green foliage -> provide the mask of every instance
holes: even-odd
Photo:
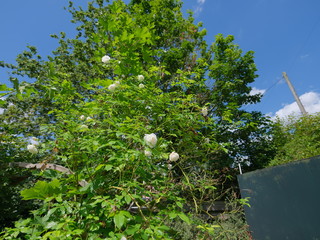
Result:
[[[20,218],[25,218],[29,216],[29,211],[34,210],[38,206],[36,202],[28,201],[24,201],[21,199],[20,192],[21,189],[29,187],[33,177],[30,171],[19,171],[15,169],[11,169],[1,166],[0,176],[1,180],[0,189],[0,203],[1,201],[0,209],[1,213],[0,218],[0,229],[4,229],[6,227],[14,227],[14,222]]]
[[[193,23],[192,14],[186,20],[181,13],[181,2],[176,0],[136,0],[126,4],[120,0],[112,2],[97,0],[88,4],[87,10],[77,9],[70,3],[69,10],[78,26],[78,36],[74,39],[67,39],[64,33],[53,37],[59,39],[59,47],[44,62],[33,46],[18,56],[16,65],[1,64],[12,70],[14,89],[9,89],[1,86],[8,96],[2,104],[6,110],[0,115],[1,123],[0,128],[5,140],[6,147],[1,160],[8,167],[10,162],[19,161],[45,164],[40,173],[34,173],[34,186],[21,191],[22,198],[40,201],[40,206],[32,211],[32,216],[26,216],[15,223],[15,227],[8,228],[1,234],[7,239],[119,239],[123,237],[130,239],[210,239],[215,233],[215,225],[208,220],[198,220],[196,215],[205,212],[201,205],[217,200],[225,199],[233,186],[236,172],[229,169],[232,164],[246,160],[256,169],[268,162],[269,127],[267,119],[257,112],[247,112],[241,109],[245,104],[257,102],[261,96],[250,96],[250,86],[256,76],[252,52],[244,53],[233,42],[233,37],[218,35],[215,43],[209,48],[204,40],[206,30]],[[70,175],[45,170],[46,163],[57,163],[70,169]],[[26,147],[29,137],[38,137],[37,153],[28,153]],[[146,139],[146,134],[153,134],[158,140],[151,143]],[[20,82],[20,76],[34,79],[34,83]],[[178,225],[193,230],[186,234],[182,233]],[[170,157],[173,152],[180,155],[178,159]]]
[[[10,125],[7,121],[13,120],[10,118],[4,118],[7,120],[1,123],[0,144],[0,179],[1,177],[0,186],[0,203],[1,201],[0,209],[1,213],[0,218],[0,229],[6,227],[13,226],[13,222],[20,218],[29,216],[29,211],[35,208],[37,204],[30,201],[23,201],[20,195],[20,190],[24,188],[30,187],[35,178],[31,173],[30,170],[23,171],[9,167],[8,163],[13,162],[32,161],[32,159],[37,160],[37,157],[33,157],[30,153],[25,154],[25,150],[22,153],[21,149],[25,149],[26,145],[26,140],[13,134]],[[8,116],[8,112],[11,112],[14,106],[9,106],[3,114],[0,114],[0,117]]]
[[[221,154],[221,159],[229,164],[241,162],[240,163],[248,162],[249,167],[245,170],[252,170],[264,167],[274,155],[274,151],[270,139],[271,130],[270,119],[263,116],[261,112],[248,112],[243,109],[247,104],[253,104],[260,101],[261,95],[250,95],[251,87],[248,85],[253,82],[256,77],[256,67],[254,63],[252,50],[242,55],[242,51],[237,45],[233,43],[233,36],[228,36],[225,38],[221,35],[217,35],[215,43],[210,47],[214,55],[208,76],[215,80],[210,97],[213,115],[216,119],[217,123],[217,128],[216,137],[217,141],[225,146],[228,152]]]
[[[277,154],[273,160],[271,161],[269,165],[272,166],[278,165],[315,156],[320,154],[320,114],[316,114],[312,115],[308,115],[297,117],[292,116],[285,119],[277,119],[274,125],[275,132],[274,135],[275,142],[278,149]]]
[[[46,198],[50,198],[55,196],[61,192],[61,184],[58,179],[53,179],[52,181],[48,183],[44,181],[37,181],[34,187],[27,189],[21,191],[21,195],[23,198],[23,200],[29,200],[34,199],[45,200]]]
[[[181,239],[185,240],[190,239],[235,239],[233,240],[242,239],[246,240],[252,239],[249,229],[249,227],[246,222],[243,209],[243,206],[248,203],[246,198],[244,201],[236,199],[233,196],[232,199],[226,200],[226,210],[218,215],[212,216],[208,219],[209,214],[192,214],[192,220],[197,224],[193,225],[187,224],[186,222],[180,221],[174,221],[168,224],[176,231],[174,239]]]

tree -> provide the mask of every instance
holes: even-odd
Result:
[[[317,114],[301,116],[298,117],[294,116],[290,116],[286,119],[278,119],[274,124],[274,136],[275,144],[277,148],[277,153],[268,166],[273,166],[307,158],[315,156],[320,154],[320,148],[319,144],[320,136],[320,115],[318,112]]]
[[[40,200],[40,206],[33,211],[33,216],[16,222],[14,227],[3,232],[7,239],[21,237],[55,239],[63,237],[67,239],[118,239],[125,236],[134,239],[148,239],[152,238],[179,239],[183,235],[170,223],[181,221],[191,226],[193,235],[188,238],[212,238],[213,227],[198,219],[202,204],[219,198],[224,188],[215,177],[235,162],[245,158],[254,167],[260,167],[269,160],[266,156],[269,130],[266,119],[258,112],[249,113],[241,109],[245,104],[257,102],[261,96],[251,96],[249,84],[256,78],[252,52],[244,54],[233,42],[233,38],[218,35],[214,44],[209,48],[203,38],[206,33],[201,24],[195,25],[191,13],[186,20],[181,13],[181,2],[176,0],[136,0],[126,4],[120,0],[105,4],[109,1],[96,0],[88,5],[88,10],[76,9],[70,2],[69,9],[78,25],[78,36],[74,39],[67,39],[63,33],[58,37],[60,45],[47,62],[41,59],[33,46],[17,57],[17,66],[2,63],[2,66],[12,68],[14,89],[5,89],[11,92],[2,104],[3,109],[1,131],[11,138],[17,139],[26,146],[26,138],[38,137],[39,146],[32,145],[30,152],[20,146],[6,158],[5,162],[16,161],[18,155],[24,162],[41,163],[43,171],[35,173],[36,182],[34,186],[22,191],[23,198]],[[52,170],[45,170],[49,164],[61,164],[71,170],[69,175]],[[18,76],[24,76],[35,79],[34,83],[20,82]],[[186,205],[190,208],[189,217],[185,209]],[[259,151],[263,157],[254,155]]]

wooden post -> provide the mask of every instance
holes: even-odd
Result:
[[[286,81],[295,99],[302,114],[306,115],[307,113],[297,94],[286,73],[287,72],[283,72],[282,74]]]

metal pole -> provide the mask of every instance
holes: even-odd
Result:
[[[302,113],[302,114],[306,115],[307,113],[297,94],[286,73],[287,72],[283,72],[282,74],[286,81],[296,101],[300,110]]]
[[[241,165],[242,164],[238,163],[238,166],[240,174],[242,175],[242,170]]]

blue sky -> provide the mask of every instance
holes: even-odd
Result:
[[[212,42],[218,33],[235,36],[235,41],[243,51],[254,50],[255,58],[259,76],[252,85],[256,90],[264,92],[264,96],[259,104],[248,106],[245,109],[261,111],[266,114],[284,116],[292,112],[299,112],[298,108],[290,91],[282,77],[282,71],[287,73],[303,103],[307,111],[311,113],[320,111],[320,75],[318,71],[320,64],[320,0],[189,0],[185,0],[183,10],[192,9],[195,13],[195,22],[201,21],[208,32],[207,41]],[[66,32],[69,37],[75,36],[75,25],[70,23],[71,17],[69,13],[62,8],[67,5],[67,1],[19,0],[11,0],[9,1],[2,1],[0,11],[0,59],[10,63],[14,63],[15,57],[29,45],[36,46],[42,56],[49,55],[58,45],[56,40],[50,38],[50,34]],[[0,69],[0,83],[7,83],[8,75],[5,69]],[[74,0],[76,5],[86,6],[87,0]]]

